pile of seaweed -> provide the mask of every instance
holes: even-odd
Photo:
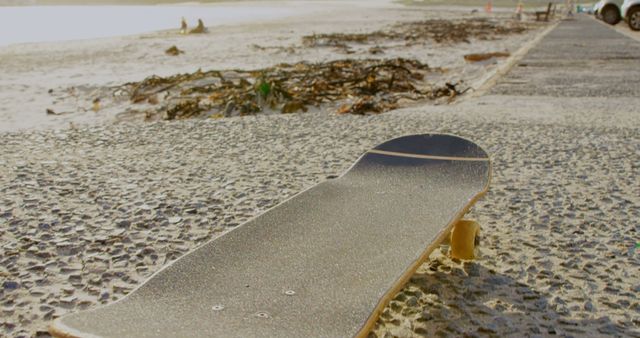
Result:
[[[473,18],[458,20],[428,20],[397,24],[387,31],[377,31],[366,33],[358,33],[352,34],[344,33],[314,34],[303,37],[303,44],[307,47],[330,47],[347,48],[349,44],[359,44],[374,43],[386,40],[405,40],[407,45],[429,41],[434,41],[438,43],[456,43],[465,42],[469,43],[472,38],[483,40],[494,39],[501,35],[516,34],[522,33],[529,29],[530,24],[516,21],[511,22],[499,21],[494,21],[487,18]]]
[[[165,77],[152,76],[140,82],[128,83],[117,89],[125,93],[133,103],[144,104],[146,118],[171,120],[195,117],[222,117],[250,115],[266,111],[286,113],[305,112],[311,106],[319,107],[324,104],[333,104],[338,113],[362,114],[384,112],[398,107],[400,101],[445,99],[450,100],[462,93],[453,83],[438,87],[430,85],[424,78],[430,73],[441,72],[439,68],[431,68],[426,64],[410,59],[396,58],[386,60],[372,59],[355,60],[349,59],[318,63],[301,62],[293,64],[284,64],[257,70],[220,70],[202,71]]]

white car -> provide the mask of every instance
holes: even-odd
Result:
[[[597,10],[595,14],[599,18],[605,22],[611,25],[615,25],[622,20],[621,11],[620,9],[623,3],[623,0],[600,0],[595,6]]]
[[[640,31],[640,0],[625,0],[621,8],[622,16],[632,30],[636,31]]]

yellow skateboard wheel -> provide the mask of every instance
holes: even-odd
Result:
[[[451,233],[450,245],[451,247],[451,257],[462,260],[471,260],[475,258],[475,247],[480,231],[480,227],[477,222],[470,220],[460,220],[455,225]]]

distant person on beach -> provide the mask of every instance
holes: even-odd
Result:
[[[567,14],[569,17],[573,17],[573,9],[575,6],[574,1],[572,0],[566,0],[565,7],[566,5],[567,10]]]
[[[488,0],[485,6],[485,8],[484,8],[486,13],[492,13],[492,0]]]
[[[189,32],[191,34],[204,33],[206,32],[206,28],[204,25],[203,21],[200,19],[198,19],[198,25],[194,29]]]
[[[188,26],[186,21],[184,17],[182,17],[181,22],[181,26],[180,33],[183,34],[187,34],[188,30]]]
[[[522,0],[519,0],[516,6],[515,15],[516,20],[521,21],[523,20],[523,5]]]

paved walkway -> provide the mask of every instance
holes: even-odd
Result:
[[[456,105],[420,108],[434,114],[444,113],[454,115],[462,119],[479,118],[514,123],[595,127],[615,127],[640,128],[640,59],[640,41],[631,38],[585,15],[578,15],[575,19],[562,21],[520,60],[482,96],[470,97]]]
[[[491,92],[492,94],[515,95],[537,95],[567,97],[640,97],[640,42],[632,39],[588,17],[580,15],[574,20],[563,21],[520,61],[505,78],[501,79]]]

